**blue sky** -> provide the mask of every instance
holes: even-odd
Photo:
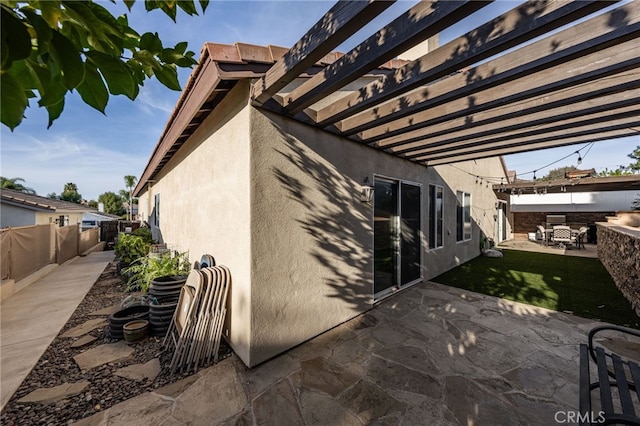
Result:
[[[105,116],[84,104],[76,93],[67,96],[65,111],[48,131],[46,111],[34,104],[26,111],[26,120],[12,133],[4,125],[0,126],[1,152],[1,175],[9,178],[20,177],[41,196],[52,192],[61,193],[66,182],[75,182],[84,199],[95,199],[103,192],[124,189],[124,175],[140,176],[178,98],[179,94],[149,79],[141,89],[139,97],[133,102],[122,96],[111,97]],[[232,44],[236,41],[264,45],[270,44],[288,47],[297,41],[334,3],[326,1],[212,1],[204,15],[191,17],[179,12],[176,25],[160,11],[146,12],[140,0],[129,13],[121,0],[114,5],[108,2],[100,3],[117,15],[127,13],[131,26],[141,34],[148,31],[158,32],[165,45],[173,45],[181,41],[189,41],[189,48],[199,56],[202,45],[207,41]],[[537,169],[539,177],[551,168],[567,165],[576,165],[577,155],[569,155],[582,148],[585,144],[507,156],[506,161],[509,169],[514,169],[524,178],[531,178],[533,174],[522,175]],[[584,160],[580,168],[611,169],[631,161],[627,156],[640,142],[640,137],[597,142],[585,156],[586,148],[581,151]],[[442,44],[485,21],[515,6],[518,2],[499,0],[439,36]],[[400,1],[337,50],[346,51],[364,39],[365,33],[381,27],[406,10],[414,2]],[[568,155],[567,159],[547,169],[539,168]],[[186,83],[190,70],[181,70],[180,75],[181,84]]]

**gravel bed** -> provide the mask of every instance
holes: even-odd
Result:
[[[72,358],[76,355],[101,344],[116,342],[107,336],[108,325],[92,331],[88,333],[98,339],[94,342],[78,348],[69,347],[76,339],[59,337],[65,331],[98,316],[89,316],[88,314],[119,303],[128,295],[125,291],[126,285],[117,272],[115,261],[108,265],[66,324],[41,357],[34,368],[20,386],[5,407],[0,416],[0,425],[60,425],[69,424],[108,408],[118,403],[184,378],[190,374],[175,374],[171,376],[168,369],[171,359],[171,353],[162,352],[162,337],[149,337],[142,341],[130,345],[136,352],[130,357],[122,361],[106,364],[83,373]],[[65,383],[76,382],[86,380],[91,383],[84,391],[72,397],[50,404],[21,404],[16,401],[36,389],[53,387]],[[147,362],[156,357],[160,358],[162,370],[154,381],[139,382],[115,376],[114,372],[118,369],[129,365]],[[224,340],[220,344],[219,358],[223,359],[231,355],[231,350]]]

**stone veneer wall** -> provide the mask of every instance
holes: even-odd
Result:
[[[631,303],[636,312],[640,317],[640,228],[635,228],[607,223],[597,223],[597,249],[599,258],[608,271],[623,294]]]

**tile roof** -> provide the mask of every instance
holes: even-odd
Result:
[[[0,189],[1,200],[4,202],[15,205],[19,205],[29,209],[38,210],[46,210],[58,212],[64,212],[79,211],[83,212],[98,211],[90,207],[66,201],[58,200],[31,194],[28,194],[9,189]]]

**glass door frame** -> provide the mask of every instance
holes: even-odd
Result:
[[[397,241],[398,239],[397,253],[396,284],[390,287],[375,293],[375,225],[375,196],[372,205],[371,227],[372,231],[372,274],[373,280],[371,285],[374,303],[400,290],[416,284],[424,280],[424,223],[424,194],[423,190],[424,184],[408,180],[390,177],[374,173],[373,180],[374,189],[376,181],[381,181],[395,184],[398,192],[397,197],[397,209],[398,213],[396,226],[398,230]],[[402,184],[411,185],[419,188],[420,192],[419,222],[420,266],[420,276],[415,280],[402,284],[401,255],[401,249],[400,245],[402,239],[400,222],[402,214],[402,197],[401,190]]]

